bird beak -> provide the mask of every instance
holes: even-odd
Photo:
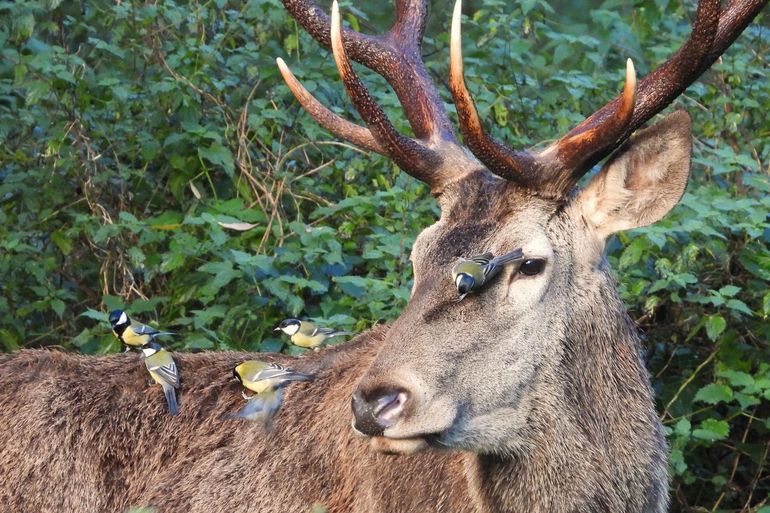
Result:
[[[279,327],[275,327],[273,331],[279,331],[282,329]]]

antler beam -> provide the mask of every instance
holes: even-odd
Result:
[[[677,52],[658,68],[640,81],[637,88],[633,64],[627,61],[626,84],[622,94],[588,117],[563,137],[539,153],[513,150],[493,140],[483,129],[462,76],[460,29],[461,8],[458,0],[453,19],[450,76],[450,88],[457,107],[464,139],[471,150],[492,172],[548,195],[564,196],[589,169],[621,144],[638,128],[667,106],[691,84],[725,51],[766,4],[769,0],[734,0],[720,13],[720,0],[700,0],[691,35]]]
[[[345,42],[346,51],[350,58],[383,76],[396,93],[417,139],[428,140],[435,137],[454,142],[455,138],[453,129],[439,95],[423,63],[420,52],[420,46],[427,17],[427,0],[397,0],[396,5],[396,21],[388,32],[376,36],[366,35],[347,29],[342,29],[342,38]],[[327,49],[331,49],[331,18],[313,2],[306,0],[283,0],[284,6],[305,30]]]

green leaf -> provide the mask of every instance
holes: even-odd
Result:
[[[719,294],[723,296],[732,297],[736,295],[741,289],[741,287],[739,287],[732,285],[728,285],[723,287],[719,290]]]
[[[213,164],[221,166],[227,174],[227,175],[232,177],[234,173],[234,162],[232,154],[229,149],[224,146],[219,142],[214,142],[208,147],[199,147],[198,152],[199,156]]]
[[[712,383],[701,388],[696,394],[694,400],[708,403],[709,404],[716,404],[720,402],[729,402],[733,397],[733,393],[732,389],[725,385],[721,384]]]
[[[65,309],[65,304],[62,300],[58,299],[52,299],[50,303],[52,309],[57,315],[61,319],[64,313]]]
[[[770,316],[770,291],[768,291],[764,296],[762,302],[762,308],[764,317],[766,317]]]
[[[750,316],[755,313],[750,309],[748,307],[745,303],[739,300],[735,299],[731,299],[727,301],[726,306],[731,309],[735,310]]]
[[[689,420],[684,418],[678,421],[674,428],[674,430],[678,435],[683,436],[689,436],[691,429],[691,424]]]
[[[718,376],[724,378],[734,387],[746,387],[754,385],[754,379],[751,375],[744,372],[727,369],[729,370],[724,370],[717,373]]]
[[[718,314],[714,316],[709,316],[706,322],[706,328],[707,334],[710,340],[716,341],[719,337],[724,331],[726,326],[726,322],[724,318]]]
[[[95,320],[101,323],[105,323],[105,325],[108,325],[108,314],[104,312],[94,310],[89,308],[84,312],[80,314],[80,316]]]
[[[753,395],[746,394],[741,392],[735,392],[735,398],[738,402],[742,410],[746,410],[751,407],[760,404],[760,399]]]
[[[73,244],[71,238],[67,236],[64,232],[60,231],[56,231],[51,234],[51,239],[62,252],[66,256],[70,254],[72,250]]]
[[[699,439],[709,441],[711,442],[724,439],[729,435],[729,425],[725,420],[707,419],[700,423],[699,428],[693,431],[693,437]]]

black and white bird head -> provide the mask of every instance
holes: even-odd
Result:
[[[114,310],[109,313],[108,319],[111,324],[113,328],[119,327],[126,326],[130,323],[130,319],[124,311],[120,310]]]
[[[470,291],[472,291],[475,285],[475,279],[470,275],[465,273],[461,273],[456,276],[455,281],[456,286],[459,294],[464,298]]]
[[[282,321],[273,331],[281,331],[287,335],[291,336],[297,333],[301,326],[301,321],[293,318],[289,318]]]

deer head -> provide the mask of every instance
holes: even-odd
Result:
[[[607,238],[615,232],[654,223],[680,200],[688,180],[691,148],[691,121],[684,111],[676,111],[649,128],[633,133],[682,93],[733,41],[767,2],[762,0],[733,1],[723,10],[718,0],[700,0],[690,38],[664,64],[637,83],[633,64],[628,61],[623,92],[542,151],[518,151],[500,144],[486,133],[463,79],[460,30],[461,6],[457,0],[452,23],[449,81],[465,146],[458,142],[444,106],[421,60],[420,46],[427,15],[427,0],[396,0],[396,20],[388,32],[373,37],[342,28],[336,1],[330,17],[307,0],[282,0],[289,11],[312,36],[331,49],[345,87],[366,126],[356,125],[331,112],[304,89],[281,59],[277,62],[286,82],[303,107],[327,130],[361,147],[390,157],[405,171],[428,184],[441,207],[441,219],[420,234],[413,247],[414,285],[408,306],[392,326],[375,361],[361,379],[352,401],[354,429],[371,438],[374,449],[407,452],[433,445],[467,449],[483,453],[509,453],[529,444],[534,432],[560,415],[570,416],[571,405],[603,400],[623,402],[624,394],[651,403],[647,374],[638,356],[638,342],[602,256]],[[450,271],[457,259],[487,252],[501,254],[518,248],[523,250],[524,262],[507,267],[489,286],[459,302]],[[414,138],[398,133],[352,69],[350,58],[383,76],[395,90],[414,133]],[[579,179],[609,154],[611,158],[581,191],[575,187]]]

